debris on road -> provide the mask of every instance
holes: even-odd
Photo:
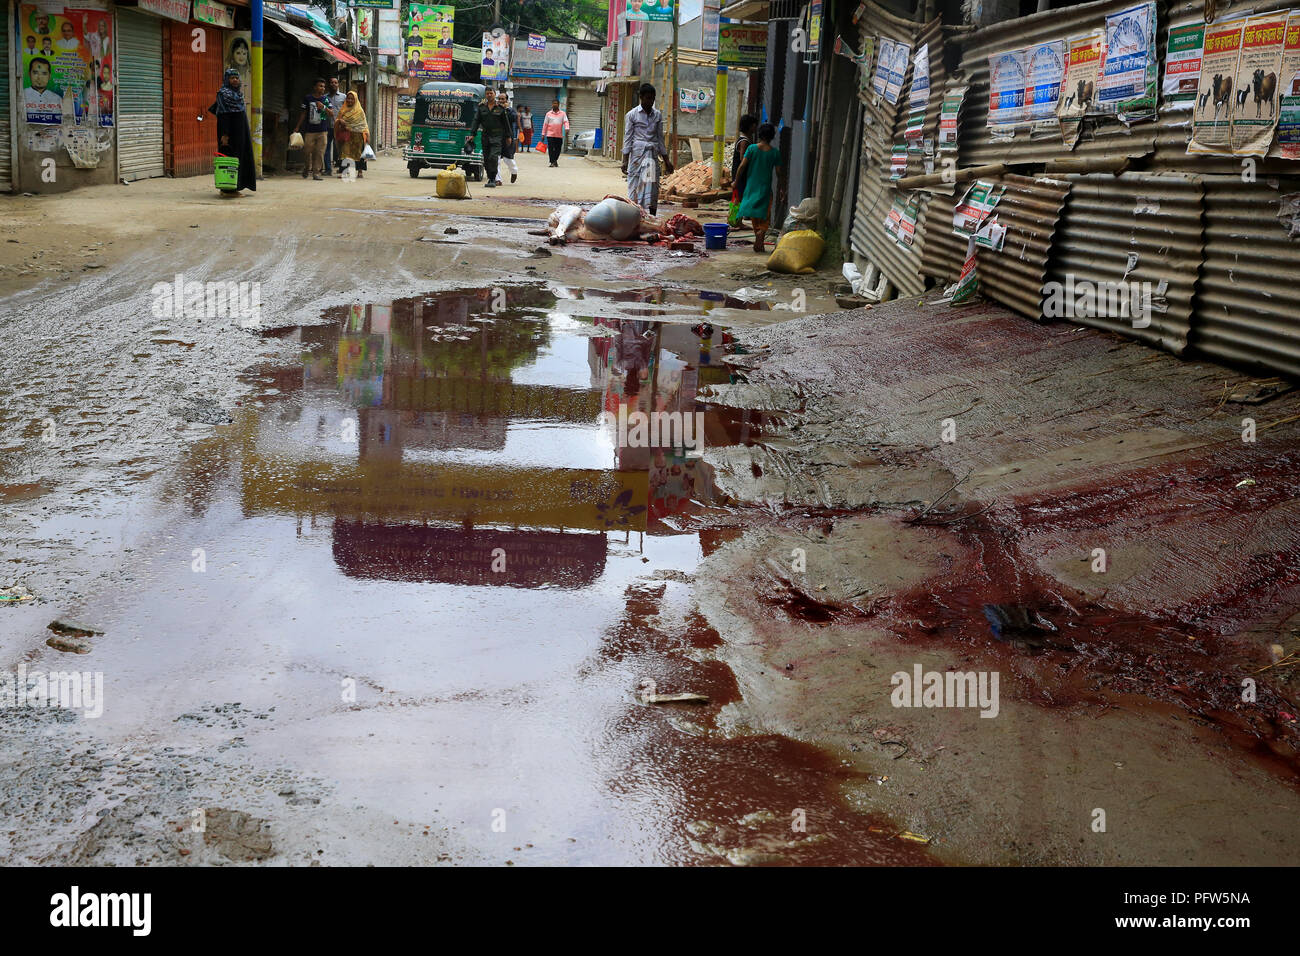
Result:
[[[68,635],[56,635],[47,639],[46,644],[56,650],[67,653],[86,654],[93,648],[89,642],[81,638]]]
[[[15,585],[8,588],[0,589],[0,606],[12,606],[30,601],[35,600],[35,595],[33,595],[29,589],[21,585]]]
[[[49,630],[53,631],[57,634],[87,637],[103,635],[104,631],[91,625],[63,618],[59,618],[53,621],[47,626]]]
[[[689,692],[668,694],[646,694],[642,696],[642,702],[649,704],[685,703],[700,704],[709,704],[709,698],[705,695]]]

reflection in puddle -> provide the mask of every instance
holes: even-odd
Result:
[[[734,536],[734,530],[691,530],[693,516],[728,509],[699,450],[748,441],[768,425],[767,415],[703,403],[699,389],[732,381],[723,357],[735,347],[731,332],[709,314],[681,324],[586,313],[574,301],[594,309],[725,305],[725,300],[673,297],[657,291],[564,298],[541,286],[454,292],[330,310],[326,323],[266,333],[300,345],[299,362],[250,370],[260,395],[185,465],[184,501],[200,529],[213,552],[238,553],[251,566],[240,612],[253,621],[269,605],[287,619],[281,639],[303,657],[302,674],[360,675],[365,684],[431,702],[420,726],[435,739],[436,765],[401,768],[399,782],[383,785],[380,771],[416,742],[383,704],[359,700],[350,723],[317,740],[317,697],[281,686],[277,747],[328,755],[342,799],[358,806],[384,803],[394,817],[425,800],[431,778],[445,819],[478,820],[492,807],[510,806],[537,862],[927,862],[923,852],[868,832],[869,819],[847,809],[838,793],[846,778],[827,756],[798,742],[770,736],[727,737],[718,726],[721,707],[740,698],[733,675],[707,651],[719,641],[693,609],[692,575],[699,560]],[[702,436],[640,435],[618,423],[658,413],[701,422]],[[691,708],[646,706],[636,696],[647,679],[666,692],[689,690],[709,695],[710,704]],[[165,585],[150,618],[192,613]],[[231,621],[220,624],[215,641],[263,629]],[[808,831],[792,832],[788,821],[796,808],[810,820]],[[240,519],[233,529],[222,516],[232,496]],[[353,779],[344,768],[354,752],[365,757]]]

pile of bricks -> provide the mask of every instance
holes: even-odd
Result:
[[[712,164],[710,160],[701,160],[680,167],[661,181],[661,197],[667,200],[695,199],[699,202],[707,202],[729,198],[731,191],[729,172],[724,166],[721,188],[715,189],[712,184]]]

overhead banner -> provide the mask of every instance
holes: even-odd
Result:
[[[625,16],[626,20],[643,22],[647,21],[672,22],[674,9],[674,0],[628,0]]]
[[[718,66],[762,69],[766,66],[767,56],[767,28],[726,24],[721,24],[719,28],[718,55]]]
[[[418,78],[427,79],[450,79],[453,64],[454,6],[432,5],[412,3],[409,7],[407,46],[410,73]]]
[[[509,73],[511,37],[503,32],[496,36],[489,32],[482,33],[481,80],[485,82],[492,80],[505,80]]]

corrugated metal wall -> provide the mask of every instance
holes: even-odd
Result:
[[[1204,256],[1192,322],[1192,348],[1218,360],[1300,376],[1300,240],[1290,239],[1277,217],[1280,193],[1300,191],[1300,179],[1283,182],[1280,190],[1263,182],[1245,184],[1239,178],[1207,180],[1204,190]]]
[[[119,164],[119,176],[128,181],[164,176],[162,21],[158,17],[120,8],[117,13],[117,91],[116,114]]]
[[[4,9],[4,29],[0,31],[0,62],[3,66],[0,76],[0,191],[12,191],[13,185],[11,138],[12,134],[10,96],[9,38],[13,7],[9,2],[5,0]]]
[[[1120,333],[1179,354],[1186,348],[1192,322],[1193,300],[1203,252],[1202,219],[1203,184],[1199,176],[1128,173],[1118,177],[1108,174],[1074,177],[1065,213],[1056,234],[1049,280],[1067,286],[1070,282],[1107,283],[1149,283],[1151,294],[1150,326],[1136,328],[1131,317],[1073,315],[1068,321]]]
[[[899,294],[915,295],[925,291],[925,281],[922,271],[922,259],[930,202],[928,194],[917,191],[920,203],[914,240],[911,248],[904,248],[885,232],[883,225],[895,200],[908,198],[893,188],[889,181],[891,153],[896,137],[901,141],[906,122],[906,107],[911,81],[910,66],[897,105],[891,105],[884,99],[877,105],[869,91],[858,96],[864,105],[858,184],[850,242],[853,251],[881,269]],[[938,19],[925,25],[899,18],[868,0],[866,12],[859,22],[861,44],[867,37],[881,36],[910,43],[915,54],[918,36],[923,36],[936,45],[931,55],[932,77],[936,61],[942,65],[942,35]],[[932,87],[926,129],[937,128],[939,107]],[[916,172],[923,172],[918,156],[909,158],[909,167],[916,161]],[[938,96],[943,96],[940,82]]]

